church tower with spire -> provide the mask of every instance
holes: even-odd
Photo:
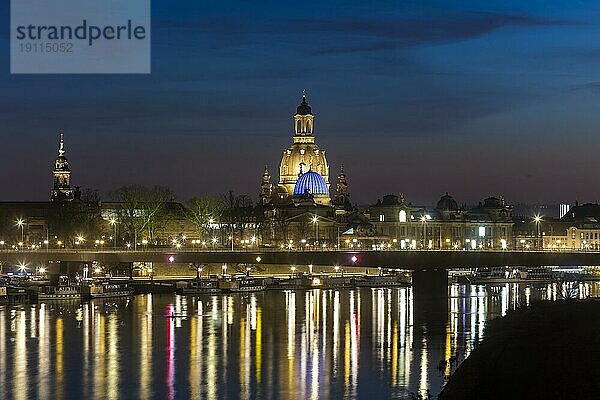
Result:
[[[68,160],[65,156],[64,139],[64,135],[62,132],[60,136],[58,156],[55,161],[55,165],[53,173],[53,187],[50,199],[52,201],[71,201],[74,197],[74,192],[71,186],[70,178],[71,172]]]
[[[347,182],[343,164],[340,166],[340,171],[338,176],[338,180],[336,188],[336,194],[333,201],[335,205],[346,208],[351,206],[349,198],[350,197],[348,189],[348,184]]]
[[[265,165],[264,173],[263,174],[262,178],[260,196],[262,203],[262,204],[266,204],[270,202],[271,200],[272,193],[272,189],[271,178],[268,169],[269,168]]]

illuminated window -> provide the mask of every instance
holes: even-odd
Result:
[[[379,220],[380,222],[384,222],[385,220],[385,216],[384,214],[380,214],[379,216]]]
[[[485,235],[485,227],[479,227],[478,234],[479,232],[479,237],[484,237]]]
[[[402,222],[406,222],[407,219],[406,212],[405,210],[401,210],[399,214],[399,221]]]

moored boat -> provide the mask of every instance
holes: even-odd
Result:
[[[251,292],[262,291],[266,289],[267,283],[265,279],[261,278],[245,277],[230,280],[220,281],[219,283],[219,287],[224,290],[232,292]]]
[[[312,283],[313,288],[332,289],[340,289],[353,288],[355,285],[354,278],[349,276],[321,276],[317,277],[314,277]]]
[[[409,282],[401,275],[378,275],[376,276],[364,276],[355,279],[355,285],[358,287],[377,287],[375,288],[386,287],[409,286]]]
[[[82,298],[81,293],[81,287],[72,285],[60,285],[56,286],[42,286],[39,291],[37,295],[38,300],[79,300]]]
[[[219,286],[219,280],[210,278],[206,279],[195,280],[188,282],[187,286],[180,288],[179,290],[182,295],[189,295],[212,294],[216,294],[221,292],[221,288]]]
[[[126,283],[118,283],[100,282],[82,286],[81,292],[83,297],[88,298],[100,298],[123,297],[131,296],[133,293],[133,289],[129,287]]]

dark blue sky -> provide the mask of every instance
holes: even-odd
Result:
[[[268,163],[275,177],[281,152],[291,141],[292,115],[305,87],[316,118],[317,142],[327,150],[333,176],[344,162],[353,198],[360,203],[372,202],[385,193],[404,193],[409,201],[432,204],[447,190],[460,202],[473,203],[491,194],[503,194],[509,202],[595,201],[600,198],[598,181],[600,137],[600,4],[596,1],[464,1],[460,2],[390,1],[369,2],[315,1],[213,1],[153,0],[152,75],[85,75],[9,75],[8,0],[0,4],[0,80],[1,196],[3,200],[47,199],[51,183],[51,169],[59,130],[65,132],[74,183],[108,193],[119,186],[133,183],[169,185],[182,201],[194,195],[235,190],[256,196],[263,166]]]

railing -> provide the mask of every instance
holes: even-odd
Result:
[[[53,249],[39,248],[33,249],[29,248],[17,249],[8,248],[0,249],[0,253],[14,253],[18,254],[27,253],[163,253],[167,254],[190,253],[268,253],[273,252],[282,253],[287,252],[336,253],[383,253],[387,252],[402,253],[438,253],[442,252],[453,253],[541,253],[547,254],[558,253],[589,254],[600,254],[600,250],[574,249],[488,249],[378,249],[359,249],[355,248],[351,249],[324,249],[296,248],[290,249],[286,248],[262,247],[240,249],[218,248],[206,248],[202,249],[198,248],[155,248],[149,247],[134,249],[125,249],[85,247],[79,248],[71,248]]]

